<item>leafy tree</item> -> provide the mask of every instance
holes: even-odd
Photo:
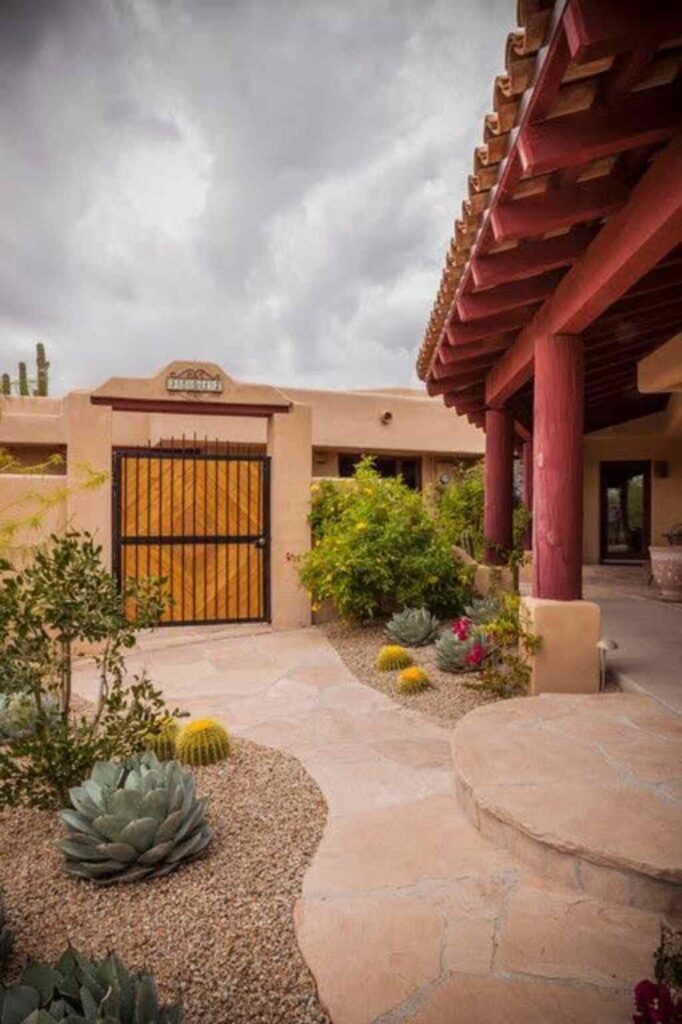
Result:
[[[450,531],[453,543],[463,547],[478,561],[482,560],[484,549],[484,470],[482,461],[473,465],[461,468],[455,474],[453,479],[442,491],[438,504],[439,515],[446,529]]]
[[[127,581],[120,592],[114,579],[101,562],[101,548],[88,533],[67,532],[64,536],[52,536],[46,548],[37,550],[27,568],[17,572],[7,560],[0,560],[0,687],[6,691],[30,692],[36,704],[36,730],[29,736],[20,738],[0,750],[0,804],[24,802],[41,806],[64,805],[70,787],[81,782],[97,760],[126,757],[144,748],[165,718],[179,714],[167,710],[160,694],[144,674],[129,682],[126,678],[124,652],[134,645],[136,631],[156,625],[164,608],[164,580]],[[75,714],[72,705],[72,678],[75,647],[83,644],[94,645],[100,692],[93,715]],[[59,710],[57,723],[45,707],[46,694],[56,696]]]

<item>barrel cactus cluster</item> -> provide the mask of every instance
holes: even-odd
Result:
[[[90,960],[71,946],[55,965],[29,963],[17,983],[7,987],[0,987],[0,1021],[15,1024],[50,1024],[56,1022],[79,1024],[182,1024],[183,1016],[180,1005],[166,1006],[160,1003],[153,976],[146,972],[137,974],[128,971],[117,956],[112,954],[101,960]]]
[[[176,744],[180,728],[178,722],[172,718],[166,718],[161,723],[157,730],[150,735],[149,740],[149,747],[160,761],[169,761],[175,759],[176,755]]]
[[[394,614],[389,621],[386,628],[387,635],[392,642],[409,647],[415,647],[424,646],[435,641],[438,636],[441,625],[440,621],[425,608],[413,609],[408,608]]]
[[[70,790],[72,808],[61,811],[60,817],[69,835],[58,844],[65,856],[65,869],[71,874],[102,885],[137,881],[152,876],[167,875],[182,863],[198,857],[208,845],[212,834],[206,820],[205,800],[196,798],[193,776],[174,761],[160,762],[152,751],[148,751],[124,763],[98,762],[83,785]]]
[[[227,758],[230,752],[230,743],[229,736],[225,728],[216,720],[209,718],[202,718],[188,724],[180,732],[176,741],[176,755],[179,761],[185,764],[197,767],[214,764]]]
[[[409,652],[403,647],[399,645],[386,645],[380,649],[376,662],[376,667],[378,671],[397,671],[409,667],[412,663],[413,659]]]
[[[412,666],[401,671],[398,676],[397,682],[397,686],[400,693],[409,694],[420,692],[429,687],[430,683],[427,673],[420,666]]]

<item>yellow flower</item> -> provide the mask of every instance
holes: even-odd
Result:
[[[312,603],[311,608],[312,612],[315,613],[319,611],[321,606],[317,603]]]
[[[310,490],[311,488],[311,493],[315,494],[315,493],[319,492],[320,488],[318,484],[312,484]]]
[[[359,532],[364,531],[367,527],[367,523],[364,521],[359,521],[356,525],[355,529]]]

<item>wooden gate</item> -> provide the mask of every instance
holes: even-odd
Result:
[[[113,564],[119,583],[130,578],[165,577],[171,602],[163,617],[164,624],[187,624],[269,621],[269,506],[269,457],[258,455],[233,455],[207,451],[144,449],[115,449],[113,456]]]

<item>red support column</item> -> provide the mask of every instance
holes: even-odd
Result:
[[[487,544],[485,559],[486,563],[492,565],[504,564],[505,559],[502,552],[511,550],[513,543],[513,481],[514,423],[511,415],[506,409],[487,409],[485,415],[486,450],[485,455],[485,488],[484,533]]]
[[[534,500],[533,533],[534,570],[533,592],[535,597],[559,600],[579,600],[582,595],[583,436],[584,373],[582,338],[571,335],[546,335],[537,340],[535,346],[534,421]]]
[[[522,502],[525,509],[532,515],[533,509],[533,442],[531,438],[523,443],[522,452]],[[530,550],[532,547],[532,521],[525,530],[523,541],[525,550]]]

